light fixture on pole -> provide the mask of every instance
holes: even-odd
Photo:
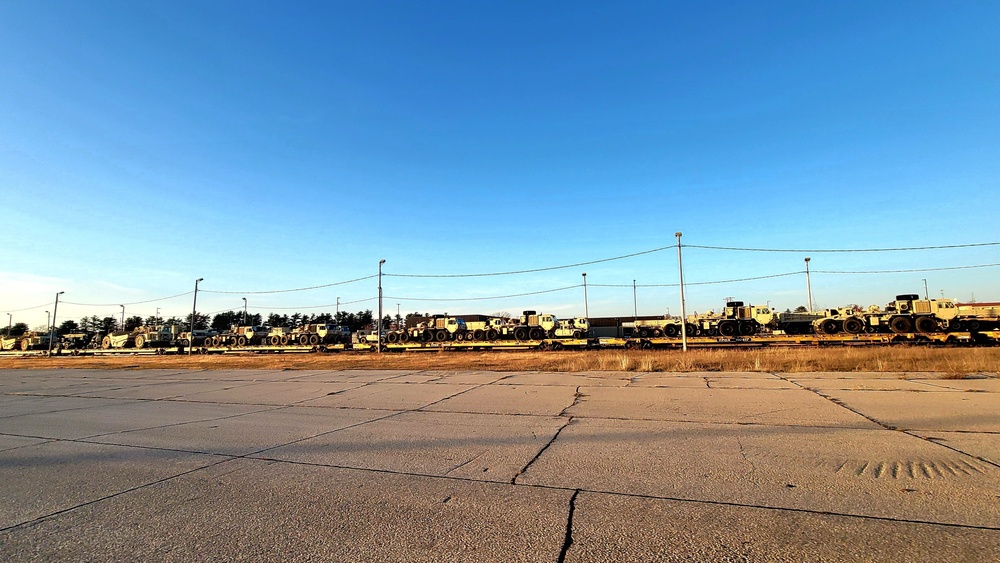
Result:
[[[242,319],[241,326],[246,326],[247,306],[247,298],[243,296],[244,306],[244,307]]]
[[[681,323],[682,349],[683,353],[687,351],[687,334],[686,311],[686,306],[684,292],[684,283],[681,250],[681,242],[682,232],[674,232],[677,239],[677,252],[679,276],[680,297],[681,307]]]
[[[381,282],[382,276],[382,266],[386,261],[385,259],[381,259],[378,264],[378,317],[376,325],[377,325],[377,348],[380,354],[382,350],[382,319],[383,311],[382,307],[383,303],[382,286]]]
[[[807,288],[807,297],[808,301],[807,308],[810,313],[813,309],[813,302],[811,290],[811,284],[809,266],[810,261],[810,257],[806,257],[805,261]]]
[[[50,324],[49,333],[48,351],[48,355],[51,355],[53,341],[54,339],[54,332],[53,328],[56,321],[56,316],[58,308],[59,296],[65,292],[61,291],[56,293],[55,299],[55,303],[53,311],[52,319]]]
[[[120,326],[122,331],[125,331],[124,319],[125,307],[124,305],[120,305],[121,309],[121,322]]]
[[[582,272],[585,303],[585,318],[589,319],[589,309],[587,293],[587,284],[586,277],[587,275],[585,271],[583,274]]]
[[[160,309],[161,308],[157,307],[154,319],[154,324],[159,324],[160,322]]]
[[[193,307],[191,319],[188,347],[188,355],[191,355],[194,342],[194,330],[196,315],[196,308],[198,285],[204,278],[198,278],[195,283],[193,302]]]

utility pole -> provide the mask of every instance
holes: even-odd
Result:
[[[190,326],[189,340],[187,354],[191,355],[194,342],[194,330],[196,315],[196,308],[198,285],[204,278],[198,278],[195,283],[193,302],[193,307]]]
[[[382,327],[383,305],[383,293],[381,280],[382,278],[382,266],[386,261],[385,259],[381,259],[378,264],[378,308],[377,331],[377,341],[378,353],[382,353]]]
[[[809,312],[813,312],[813,302],[811,290],[810,272],[809,269],[810,257],[806,257],[805,261],[807,288],[807,297],[808,301],[807,308]]]
[[[52,346],[54,338],[54,325],[56,321],[56,316],[58,308],[59,296],[65,292],[61,291],[56,293],[52,319],[50,324],[49,335],[48,351],[48,355],[51,356]]]
[[[677,252],[679,275],[680,296],[681,306],[681,317],[682,325],[681,329],[682,341],[682,351],[687,353],[687,337],[686,308],[684,292],[684,282],[682,265],[681,246],[681,242],[682,232],[676,232],[675,235],[677,239]]]
[[[121,329],[124,333],[125,329],[124,320],[125,307],[124,305],[120,305],[121,309]]]
[[[244,307],[242,319],[241,326],[246,326],[247,306],[247,298],[243,296],[244,306]]]
[[[923,283],[925,292],[925,300],[929,300],[927,282],[926,278],[922,278]]]
[[[637,298],[636,285],[636,281],[634,278],[633,283],[633,287],[634,309],[634,317],[633,322],[635,323],[637,320]]]
[[[587,293],[587,284],[586,277],[587,275],[585,271],[582,275],[583,277],[583,282],[585,302],[585,318],[589,319],[589,307]]]

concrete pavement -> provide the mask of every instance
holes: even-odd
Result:
[[[995,561],[1000,544],[1000,378],[943,380],[932,374],[598,373],[371,371],[0,370],[0,560],[108,560],[579,561],[761,560],[900,561],[930,560]]]

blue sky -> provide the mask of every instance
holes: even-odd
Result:
[[[466,313],[539,309],[566,316],[583,314],[582,272],[586,271],[591,316],[631,316],[632,287],[677,283],[675,249],[597,264],[530,274],[473,278],[405,278],[387,274],[457,274],[534,269],[596,260],[675,245],[674,231],[689,245],[791,249],[919,247],[1000,241],[995,215],[1000,195],[1000,5],[993,2],[722,3],[454,2],[92,2],[15,0],[0,5],[0,218],[6,242],[0,251],[0,309],[31,325],[43,324],[55,292],[63,290],[60,319],[117,313],[183,315],[190,311],[190,296],[140,303],[189,291],[200,276],[199,311],[239,309],[244,295],[255,312],[332,312],[338,296],[349,311],[377,307],[375,279],[299,292],[249,293],[324,285],[373,275],[384,257],[385,310]],[[825,274],[819,272],[927,269],[1000,263],[1000,246],[904,252],[812,254],[814,300],[818,306],[884,303],[897,293],[928,291],[962,300],[1000,300],[995,267],[888,274]],[[804,253],[758,253],[685,248],[685,278],[689,283],[749,278],[802,271]],[[791,309],[806,302],[804,274],[689,287],[688,310],[717,309],[727,296]],[[678,313],[676,287],[639,287],[639,314]],[[451,301],[543,291],[572,288],[520,298]]]

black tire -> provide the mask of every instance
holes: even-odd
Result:
[[[404,331],[404,332],[399,333],[399,337],[398,339],[400,343],[404,343],[408,342],[410,338],[409,333]]]
[[[540,327],[534,327],[529,330],[529,335],[531,340],[540,340],[545,337],[545,333]]]
[[[822,333],[829,335],[834,334],[838,332],[838,324],[836,320],[830,319],[826,319],[820,323],[819,327]]]
[[[642,338],[647,338],[649,335],[649,330],[645,328],[641,328],[639,331],[639,336]]]
[[[309,335],[309,344],[312,345],[318,345],[320,340],[318,335],[316,334],[313,334]]]
[[[300,334],[298,338],[298,343],[301,345],[308,345],[308,335],[306,334]]]
[[[438,329],[434,334],[434,340],[437,342],[443,342],[448,340],[449,335],[447,331],[443,329]]]
[[[927,316],[920,316],[915,319],[914,326],[917,332],[924,333],[931,333],[938,332],[939,328],[937,321],[933,317]]]
[[[573,338],[575,339],[579,339],[583,336],[582,335],[581,331],[577,330],[576,329],[573,333]]]
[[[494,341],[498,339],[500,333],[495,329],[491,328],[486,331],[485,336],[486,340],[490,341]]]
[[[679,333],[680,328],[676,325],[668,325],[664,327],[664,334],[666,337],[675,338]]]
[[[237,337],[236,344],[236,346],[241,347],[246,345],[247,341],[246,337],[241,335],[242,336]]]
[[[851,334],[857,334],[861,333],[864,329],[864,323],[859,319],[854,317],[850,317],[843,321],[843,328],[844,332]]]
[[[735,322],[729,321],[723,321],[718,324],[718,328],[719,334],[723,336],[730,337],[735,336],[738,331],[738,328]]]
[[[652,336],[658,338],[663,336],[663,332],[661,329],[657,328],[653,329]]]
[[[738,331],[741,336],[748,336],[756,333],[755,325],[751,322],[739,322],[738,325]]]
[[[691,323],[686,323],[685,326],[686,331],[686,335],[690,337],[698,336],[701,332],[700,328],[696,325]]]
[[[889,323],[890,330],[895,333],[913,333],[913,321],[908,317],[898,316],[891,319]]]
[[[513,335],[515,339],[520,341],[527,340],[529,335],[528,329],[524,327],[516,327],[513,331]]]

